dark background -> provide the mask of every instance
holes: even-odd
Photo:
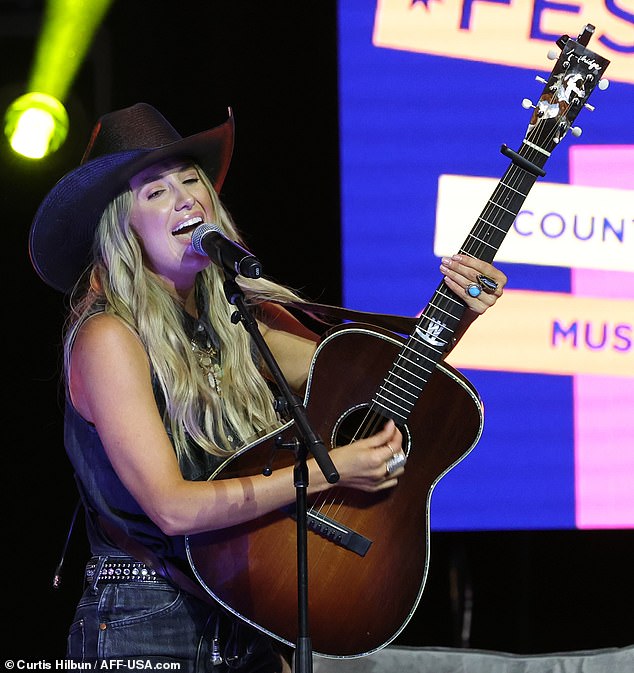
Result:
[[[86,552],[80,519],[68,549],[62,587],[54,591],[51,581],[65,541],[76,500],[72,474],[63,450],[59,380],[60,348],[64,307],[62,297],[42,283],[31,268],[27,253],[28,227],[39,202],[58,177],[78,163],[96,116],[143,100],[158,107],[184,136],[223,122],[229,104],[234,110],[237,127],[235,157],[222,193],[225,201],[268,274],[320,302],[340,302],[336,2],[263,2],[240,0],[179,3],[118,0],[110,10],[67,100],[72,129],[65,146],[46,162],[16,160],[8,150],[4,136],[0,142],[0,196],[3,214],[4,357],[5,363],[3,505],[5,538],[2,575],[5,597],[4,657],[51,660],[63,656],[66,630],[80,591]],[[418,646],[465,646],[522,653],[565,651],[629,645],[634,642],[633,531],[487,531],[479,533],[433,533],[430,576],[420,605],[397,643]],[[0,0],[1,109],[24,89],[35,47],[43,2]]]

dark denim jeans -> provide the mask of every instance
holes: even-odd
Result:
[[[273,649],[270,639],[230,616],[180,590],[163,580],[152,582],[116,583],[97,582],[96,587],[88,586],[78,604],[68,637],[67,658],[75,662],[93,662],[92,670],[156,670],[160,668],[181,673],[222,673],[229,671],[272,673],[281,670],[279,655]],[[94,663],[109,661],[107,666]]]

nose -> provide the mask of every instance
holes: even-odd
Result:
[[[175,202],[175,209],[179,211],[183,209],[191,209],[196,201],[185,185],[181,185],[177,190]]]

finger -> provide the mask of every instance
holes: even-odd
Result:
[[[365,484],[360,484],[356,487],[360,490],[365,492],[372,493],[384,490],[395,487],[398,483],[398,478],[389,478],[391,479],[383,480],[379,481],[371,485]]]
[[[369,438],[370,444],[373,448],[385,448],[385,450],[390,451],[387,447],[389,442],[395,451],[400,450],[401,444],[401,434],[393,420],[389,419],[379,431]]]
[[[395,425],[393,419],[388,419],[384,425],[372,436],[375,441],[377,446],[383,444],[392,436]]]
[[[487,263],[461,255],[456,255],[451,258],[442,258],[441,271],[444,275],[445,284],[464,301],[471,310],[479,314],[484,313],[502,295],[503,287],[506,282],[506,276]]]
[[[444,279],[445,284],[458,296],[464,301],[471,310],[479,314],[483,313],[485,310],[494,304],[497,298],[495,294],[491,293],[480,292],[477,297],[472,296],[467,290],[469,284],[464,281],[456,281],[447,274]]]
[[[402,474],[407,460],[405,453],[401,450],[388,458],[388,459],[385,463],[385,478],[387,479],[396,475]]]
[[[458,282],[459,278],[463,278],[467,283],[476,283],[493,292],[504,287],[507,280],[506,275],[490,264],[476,258],[471,257],[467,255],[455,255],[451,257],[442,257],[441,271]]]
[[[477,270],[461,263],[461,261],[455,257],[443,257],[440,268],[441,273],[447,278],[453,280],[461,289],[467,291],[468,286],[473,285],[478,288],[477,279],[478,274]],[[471,295],[475,299],[478,295],[476,294]]]
[[[390,478],[385,480],[378,484],[373,490],[376,491],[380,491],[388,489],[393,488],[398,485],[398,478],[394,475]]]
[[[483,274],[478,274],[477,278],[477,282],[484,292],[491,294],[495,293],[499,288],[499,284],[492,278]]]

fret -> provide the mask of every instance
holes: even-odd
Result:
[[[422,347],[428,348],[436,353],[442,353],[443,351],[436,348],[428,344],[420,338],[416,336],[412,335],[411,340]],[[446,346],[447,342],[448,341],[442,340],[442,347]]]
[[[474,239],[483,244],[486,245],[496,251],[498,251],[497,250],[499,246],[496,246],[491,244],[484,240],[479,238],[473,234],[471,233],[470,232],[469,237],[470,239]]]
[[[373,407],[373,411],[380,417],[391,418],[397,423],[405,423],[409,415],[409,412],[404,414],[391,409],[377,402]],[[385,410],[383,412],[379,411],[381,409]],[[375,409],[374,407],[379,408]]]
[[[498,208],[504,210],[515,217],[518,213],[515,211],[510,210],[499,204],[494,202],[493,200],[489,200],[489,204],[490,203],[494,205]]]
[[[428,379],[424,378],[412,371],[400,365],[395,363],[394,368],[388,376],[398,376],[399,378],[403,378],[394,372],[395,369],[401,369],[403,370],[412,376],[418,379],[423,382],[423,385],[426,384]],[[433,370],[423,370],[430,374],[431,374]],[[423,386],[420,386],[421,391]]]
[[[418,399],[418,394],[413,393],[404,388],[400,387],[393,383],[392,382],[390,388],[385,387],[383,390],[384,393],[388,393],[403,401],[404,403],[408,403],[404,395],[413,398],[414,402]],[[400,391],[403,395],[399,394]]]
[[[434,358],[431,358],[415,351],[409,344],[409,341],[404,347],[401,353],[402,358],[405,359],[413,365],[418,368],[431,373],[433,370],[428,370],[424,367],[420,363],[409,358],[404,354],[407,351],[413,351],[417,355],[424,358],[425,360],[434,364],[438,361]]]
[[[446,301],[452,302],[458,306],[462,306],[462,302],[459,300],[451,293],[452,296],[446,294],[443,294],[443,290],[447,289],[447,293],[451,291],[443,284],[439,290],[435,293],[441,295]]]
[[[392,407],[393,402],[386,398],[385,391],[380,391],[375,397],[386,399],[390,406],[386,406],[386,408],[395,413],[400,413],[395,409]],[[407,416],[411,410],[406,407],[400,406],[402,405],[397,405],[399,409],[403,409],[402,410],[407,413],[403,414],[398,414],[407,419]]]
[[[505,188],[510,190],[514,192],[523,198],[526,198],[527,195],[528,194],[518,190],[511,186],[505,183],[504,184],[504,179],[502,179],[500,184],[505,186]]]
[[[390,385],[393,379],[397,377],[402,380],[406,381],[408,385],[415,389],[420,389],[426,384],[430,374],[434,371],[430,370],[412,361],[409,361],[409,365],[414,365],[418,372],[412,370],[410,367],[395,363],[394,370],[402,371],[402,375],[398,375],[395,371],[390,371],[384,380],[384,385]],[[417,381],[413,379],[419,379]]]
[[[417,387],[415,383],[412,383],[410,379],[407,379],[401,376],[400,375],[393,371],[391,374],[391,378],[396,378],[400,380],[413,387]],[[424,383],[428,382],[427,381],[409,371],[410,370],[406,370],[407,372],[418,379]]]
[[[501,232],[506,233],[505,229],[504,229],[489,221],[484,218],[484,217],[480,216],[477,221],[483,222],[488,226],[492,227],[497,230]]]
[[[429,306],[441,312],[442,313],[451,317],[454,317],[450,310],[446,310],[442,308],[437,305],[430,302]]]
[[[420,391],[418,388],[414,394],[410,393],[410,399],[409,400],[399,393],[397,389],[391,388],[384,385],[379,390],[374,401],[380,401],[381,399],[387,404],[396,404],[400,410],[405,410],[408,406],[412,408],[420,396]]]
[[[462,301],[458,299],[454,293],[442,282],[441,282],[432,298],[439,296],[449,302],[457,305],[462,307]]]
[[[454,302],[450,299],[442,295],[438,298],[440,299],[432,298],[428,305],[430,311],[434,310],[441,314],[439,317],[435,316],[433,317],[433,321],[438,323],[443,324],[439,318],[445,318],[449,320],[455,319],[460,316],[456,316],[455,311],[459,313],[462,309],[462,304],[458,302]],[[426,313],[422,315],[426,318],[429,314]]]

